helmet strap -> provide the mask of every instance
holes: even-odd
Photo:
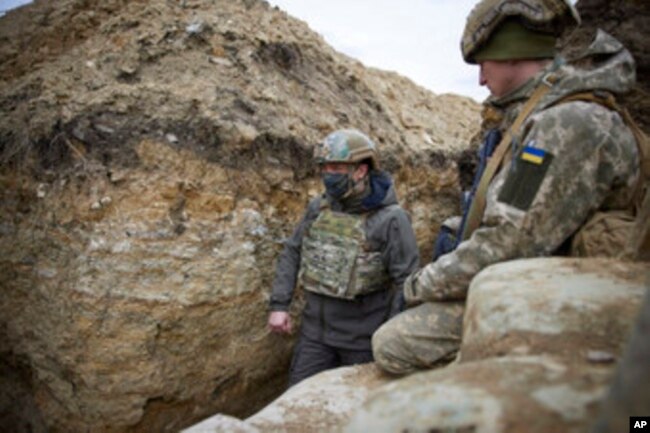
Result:
[[[367,171],[362,177],[357,180],[354,179],[354,174],[357,170],[362,164],[356,164],[350,168],[349,175],[349,181],[350,183],[349,188],[343,198],[346,198],[352,196],[363,196],[365,192],[367,192],[369,185],[369,171]]]

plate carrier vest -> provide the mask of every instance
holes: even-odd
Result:
[[[358,215],[332,211],[324,199],[319,215],[308,229],[302,242],[301,265],[298,278],[305,290],[322,295],[351,300],[358,296],[388,288],[389,278],[378,251],[369,251],[364,227],[368,214]]]

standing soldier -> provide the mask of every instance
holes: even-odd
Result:
[[[401,292],[403,283],[407,276],[417,269],[419,258],[414,234],[408,216],[398,204],[390,175],[379,170],[378,153],[374,142],[357,130],[340,130],[329,134],[316,150],[315,155],[326,191],[322,196],[310,201],[305,214],[292,235],[287,241],[278,261],[270,302],[269,328],[274,332],[289,333],[292,327],[288,310],[297,280],[305,290],[306,304],[303,314],[299,340],[294,351],[291,367],[289,384],[293,385],[310,376],[327,369],[372,361],[371,336],[378,327],[390,317],[395,295]]]
[[[641,140],[635,139],[631,120],[616,104],[613,96],[630,90],[635,80],[635,65],[630,53],[614,38],[601,31],[580,61],[581,69],[570,66],[555,52],[556,38],[569,26],[579,24],[579,15],[568,0],[481,0],[468,17],[461,45],[464,61],[480,66],[479,82],[492,92],[485,105],[501,115],[499,127],[486,135],[486,142],[498,143],[474,188],[458,234],[459,241],[453,250],[408,277],[404,285],[404,296],[409,309],[382,326],[373,337],[374,357],[381,368],[395,374],[405,374],[452,359],[459,348],[464,302],[471,279],[486,266],[511,259],[556,255],[616,255],[622,251],[627,231],[633,224],[636,203],[641,196],[642,177],[640,171]]]

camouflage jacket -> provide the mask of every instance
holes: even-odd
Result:
[[[486,198],[487,203],[480,228],[454,251],[442,257],[410,276],[404,284],[405,300],[411,305],[422,301],[464,299],[471,279],[482,269],[492,264],[513,259],[551,255],[580,228],[595,211],[628,208],[639,173],[639,155],[633,135],[618,113],[595,103],[578,101],[555,104],[570,94],[595,90],[619,94],[630,90],[635,81],[635,66],[631,54],[615,39],[600,31],[582,60],[593,59],[589,66],[579,69],[563,64],[559,59],[551,66],[518,89],[500,99],[486,101],[503,111],[502,132],[511,126],[525,102],[544,77],[551,72],[558,79],[549,93],[545,95],[512,140],[513,155],[489,185]],[[527,157],[536,163],[527,165],[520,161]]]

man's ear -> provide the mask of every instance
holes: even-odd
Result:
[[[367,175],[369,171],[369,167],[367,163],[362,163],[358,165],[353,174],[354,181],[358,181]]]

